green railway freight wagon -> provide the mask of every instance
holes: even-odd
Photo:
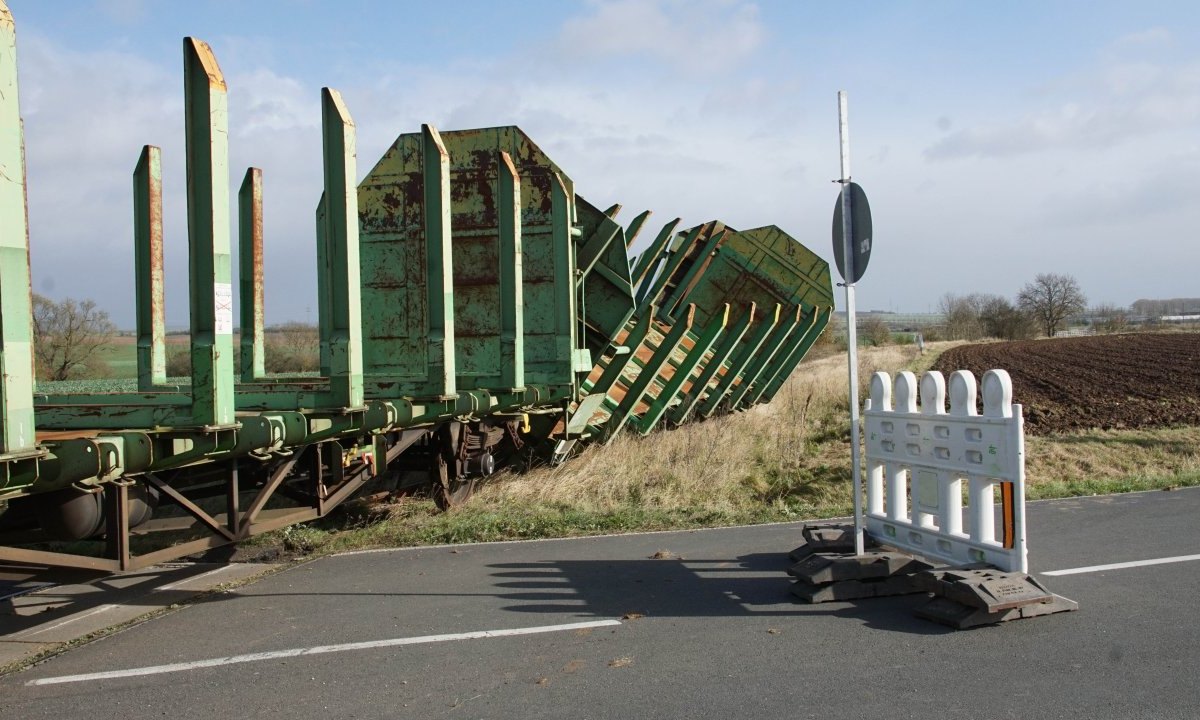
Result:
[[[677,233],[678,219],[666,225],[635,264],[627,255],[650,213],[620,225],[617,206],[601,211],[576,194],[574,181],[516,126],[439,133],[432,125],[400,136],[358,184],[355,124],[336,90],[321,91],[324,192],[315,209],[320,376],[269,375],[264,370],[262,171],[250,167],[234,199],[227,184],[229,139],[225,80],[209,45],[191,38],[184,40],[189,297],[191,377],[166,377],[161,152],[151,145],[140,149],[133,175],[138,378],[118,393],[63,393],[50,384],[35,387],[24,181],[0,185],[0,500],[8,505],[0,521],[0,560],[114,570],[141,567],[324,515],[363,489],[426,486],[445,506],[458,501],[508,457],[534,448],[563,455],[579,440],[612,438],[628,425],[642,431],[767,401],[827,321],[832,304],[827,265],[774,227],[737,232],[715,222]],[[8,178],[24,178],[13,21],[0,1],[0,169]],[[55,537],[90,539],[87,550],[68,554],[41,543]],[[170,530],[173,544],[145,551],[140,535]],[[232,276],[234,202],[239,277]],[[240,361],[234,364],[235,294]]]

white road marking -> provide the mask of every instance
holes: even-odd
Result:
[[[565,624],[423,636],[280,650],[156,666],[36,679],[26,682],[27,686],[58,684],[151,675],[301,656],[462,640],[516,636],[620,625],[620,620],[609,619]]]
[[[113,604],[104,604],[96,607],[91,610],[74,615],[52,625],[37,627],[27,631],[14,634],[11,638],[17,640],[23,640],[47,632],[57,629],[69,624],[116,608],[119,605]]]
[[[1039,573],[1048,576],[1059,576],[1090,573],[1131,568],[1200,560],[1200,554],[1126,562],[1074,568]]]

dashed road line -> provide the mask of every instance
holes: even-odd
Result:
[[[1200,554],[1125,562],[1082,567],[1043,572],[1039,574],[1049,576],[1059,576],[1081,574],[1148,566],[1177,563],[1200,560]]]

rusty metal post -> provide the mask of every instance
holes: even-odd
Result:
[[[632,284],[635,289],[639,289],[638,302],[645,295],[641,290],[649,291],[648,276],[652,276],[651,270],[656,264],[681,221],[680,217],[676,218],[663,226],[656,238],[647,249],[639,257],[631,273]]]
[[[424,124],[422,128],[422,147],[424,186],[424,210],[427,294],[426,303],[428,327],[428,379],[435,396],[456,396],[454,316],[452,265],[450,179],[449,156],[437,130],[432,125]]]
[[[140,391],[149,391],[166,383],[165,322],[164,291],[162,193],[160,148],[146,144],[143,149],[133,174],[135,261],[135,288],[138,386]]]
[[[638,312],[643,311],[650,304],[659,305],[659,297],[688,254],[692,247],[698,240],[704,226],[699,226],[689,231],[682,239],[676,251],[667,256],[666,263],[655,279],[645,297],[638,301]]]
[[[625,235],[626,251],[634,243],[646,221],[653,212],[647,209],[638,215],[631,221],[629,226],[625,230]]]
[[[733,326],[729,328],[714,349],[711,357],[698,378],[694,381],[690,390],[680,403],[670,410],[667,417],[671,423],[678,425],[686,421],[693,409],[702,399],[709,386],[728,358],[732,355],[757,315],[757,304],[751,303],[744,313]]]
[[[660,306],[660,320],[669,321],[675,317],[677,308],[683,308],[688,295],[710,263],[713,255],[727,236],[727,231],[722,223],[713,223],[709,230],[709,237],[682,278],[672,292],[667,301]]]
[[[499,236],[499,290],[501,309],[501,384],[505,390],[524,388],[524,336],[523,261],[521,237],[521,181],[510,155],[502,150],[499,155],[497,212]]]
[[[741,406],[743,399],[763,373],[765,369],[786,344],[790,336],[801,322],[803,315],[803,306],[797,305],[794,310],[783,318],[743,370],[738,385],[730,390],[729,399],[729,406],[731,410]]]
[[[774,308],[766,313],[758,326],[735,353],[725,374],[715,388],[697,409],[697,413],[706,418],[711,416],[731,389],[734,381],[741,378],[746,367],[759,352],[762,346],[779,322],[782,312],[782,306],[776,303]]]
[[[568,364],[574,372],[574,350],[577,334],[575,327],[577,302],[576,293],[576,281],[572,218],[572,197],[557,172],[551,182],[552,206],[552,220],[554,243],[554,276],[557,280],[556,287],[559,293],[555,303],[555,362]]]
[[[635,414],[642,399],[649,390],[652,383],[656,380],[682,342],[685,336],[691,329],[694,320],[695,310],[694,306],[689,306],[683,317],[660,342],[657,349],[639,372],[605,426],[605,442],[610,442],[617,437],[627,421]]]
[[[263,197],[261,169],[252,167],[247,170],[238,193],[239,227],[240,371],[241,381],[249,384],[265,376],[264,346],[264,285],[263,224],[262,209]]]
[[[129,526],[128,486],[121,483],[107,485],[103,492],[103,510],[105,517],[105,534],[106,556],[115,562],[118,569],[122,571],[130,569],[131,565]]]
[[[322,88],[322,107],[324,172],[326,211],[327,287],[331,298],[330,317],[329,374],[331,401],[341,407],[362,407],[363,401],[362,339],[356,155],[356,132],[354,123],[339,93],[331,88]]]
[[[205,426],[226,426],[234,424],[234,374],[232,360],[232,294],[229,219],[227,96],[225,82],[215,57],[207,43],[193,38],[184,38],[186,128],[192,379],[192,423]]]
[[[814,338],[814,330],[819,314],[817,308],[810,308],[804,315],[783,346],[764,369],[747,394],[742,398],[741,407],[748,408],[757,404],[768,388],[784,370],[792,367],[788,362],[798,351],[803,357]]]
[[[645,435],[651,431],[667,411],[670,405],[683,389],[684,385],[726,327],[730,311],[730,304],[724,304],[722,312],[715,315],[694,342],[692,347],[684,359],[675,369],[675,373],[636,423],[640,434]]]
[[[332,302],[329,281],[327,210],[327,200],[323,191],[315,210],[317,291],[319,341],[320,372],[323,377],[328,377],[331,372],[331,311]]]
[[[768,403],[773,399],[783,384],[803,359],[809,349],[826,327],[833,311],[832,307],[823,308],[817,315],[815,323],[807,330],[801,342],[795,347],[773,379],[765,386],[763,391],[755,401],[759,403]]]
[[[14,21],[6,6],[0,1],[0,172],[6,180],[0,184],[0,456],[32,451],[36,445],[33,399],[33,333],[28,231],[24,174],[24,147],[17,89],[16,42]],[[0,488],[6,481],[6,473],[0,473]]]

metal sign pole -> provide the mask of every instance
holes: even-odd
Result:
[[[856,555],[864,554],[864,541],[861,485],[857,347],[854,280],[855,276],[852,225],[847,95],[844,91],[838,91],[841,174],[841,212],[843,228],[843,250],[845,299],[847,314],[847,331],[852,470],[855,548]]]

